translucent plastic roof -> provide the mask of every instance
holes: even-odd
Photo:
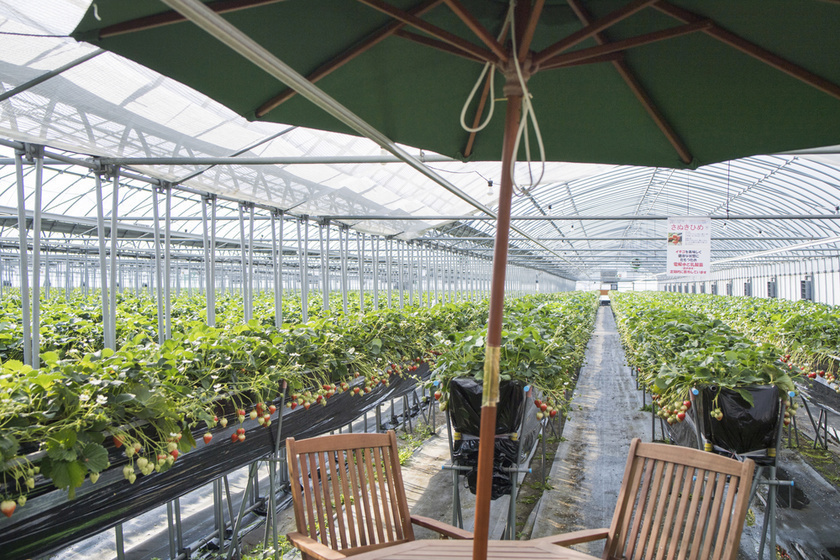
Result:
[[[382,158],[382,149],[372,141],[351,136],[245,120],[219,104],[178,83],[127,60],[67,37],[90,3],[82,0],[0,0],[0,93],[0,139],[44,145],[73,158],[224,157],[297,158],[281,165],[129,165],[130,173],[182,185],[193,191],[209,193],[285,211],[292,216],[328,217],[366,233],[427,240],[491,256],[494,221],[474,218],[484,213],[464,197],[495,210],[500,170],[498,162],[455,163],[409,148],[463,197],[402,163],[362,163],[362,158]],[[513,214],[520,217],[552,217],[514,221],[510,260],[573,278],[598,279],[603,270],[649,276],[665,269],[664,216],[682,215],[731,217],[714,221],[712,259],[718,267],[741,266],[749,255],[799,244],[822,242],[761,258],[761,262],[837,255],[840,160],[835,153],[759,156],[688,170],[560,163],[546,163],[542,183],[514,199]],[[96,213],[93,175],[85,167],[47,164],[43,210],[56,221],[55,235],[89,235]],[[118,211],[125,238],[148,239],[152,213],[149,185],[142,181],[123,179]],[[195,195],[175,191],[173,202],[174,228],[183,243],[200,243],[201,208]],[[7,214],[10,228],[16,205],[14,165],[0,166],[0,218]],[[240,236],[235,202],[222,205],[218,213],[223,220],[217,235],[234,243]],[[356,163],[311,163],[312,158],[352,158]],[[527,166],[517,165],[517,180],[527,185],[531,175]],[[267,219],[257,224],[256,238],[269,238]],[[38,84],[30,81],[78,62]],[[11,158],[13,151],[2,147],[0,158]],[[26,166],[27,184],[31,184],[32,166]],[[532,164],[530,172],[541,174],[540,164]],[[783,214],[797,219],[776,219]]]

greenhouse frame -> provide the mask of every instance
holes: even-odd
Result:
[[[274,108],[245,117],[238,103],[204,93],[164,73],[188,76],[198,85],[206,69],[171,66],[163,55],[159,71],[143,64],[158,54],[150,45],[121,43],[131,27],[157,34],[178,24],[219,30],[207,37],[239,54],[250,44],[223,26],[244,22],[235,14],[300,2],[161,0],[123,9],[111,0],[0,0],[0,501],[13,512],[0,519],[0,550],[11,550],[9,558],[199,558],[211,547],[227,557],[249,558],[243,548],[250,530],[264,522],[263,550],[278,558],[278,517],[292,499],[283,440],[369,429],[414,431],[422,418],[440,435],[448,430],[454,513],[445,519],[463,527],[459,487],[467,469],[456,460],[462,434],[452,429],[450,383],[461,374],[515,381],[518,374],[506,372],[505,346],[546,338],[530,359],[564,376],[556,385],[535,374],[522,383],[529,402],[536,399],[542,449],[528,440],[545,462],[545,440],[567,434],[588,364],[599,363],[586,341],[594,340],[610,310],[611,331],[625,356],[620,366],[640,394],[645,434],[702,449],[713,437],[697,429],[676,433],[686,414],[700,414],[700,382],[675,381],[677,364],[668,344],[633,322],[649,313],[713,331],[724,323],[737,350],[752,347],[768,365],[748,385],[776,385],[781,409],[774,409],[776,444],[800,399],[807,410],[793,426],[840,464],[840,137],[832,124],[840,117],[840,76],[820,75],[790,62],[783,72],[827,95],[826,130],[813,130],[813,139],[834,138],[837,145],[792,145],[782,151],[760,153],[738,146],[733,157],[693,156],[628,69],[638,69],[630,55],[648,45],[723,30],[710,14],[701,21],[685,11],[691,2],[609,1],[588,18],[580,0],[520,2],[549,15],[577,15],[566,55],[543,51],[544,67],[612,64],[645,105],[674,155],[674,166],[537,156],[551,129],[527,90],[513,160],[480,161],[394,140],[347,107],[356,107],[351,95],[337,101],[318,87],[321,76],[286,85],[339,122],[334,131],[262,118]],[[216,337],[209,354],[230,343],[229,388],[214,377],[198,390],[177,389],[178,414],[194,399],[195,416],[155,419],[109,416],[72,429],[104,434],[101,441],[74,435],[62,451],[50,443],[67,434],[50,428],[57,409],[36,410],[36,403],[74,371],[109,370],[76,406],[111,386],[100,404],[133,406],[141,392],[118,389],[139,368],[190,376],[205,337]],[[504,37],[517,3],[499,3],[487,12],[471,1],[343,0],[332,4],[361,4],[396,26],[375,40],[405,42],[458,55],[476,66],[502,42],[479,32],[493,11],[509,15],[490,32]],[[512,503],[501,515],[481,492],[488,474],[478,474],[474,519],[477,540],[515,539],[517,487],[528,468],[511,466]],[[672,220],[702,220],[710,228],[700,275],[672,273]],[[471,76],[473,94],[455,86],[468,155],[486,102],[510,109],[510,73],[503,98],[492,94],[493,73]],[[755,478],[766,478],[760,554],[801,538],[776,532],[775,490],[789,481],[778,480],[775,446]],[[139,540],[126,547],[124,527],[167,514],[166,536],[145,556]],[[173,438],[155,443],[164,455],[157,472],[135,476],[136,462],[124,441],[152,450],[152,440],[171,429]],[[241,64],[254,64],[276,83],[285,62],[261,55],[256,46]],[[103,465],[62,477],[54,463],[94,460]],[[185,528],[196,502],[210,521],[199,531]],[[507,518],[504,536],[488,535],[487,515]],[[472,128],[463,119],[482,83],[486,83]],[[648,31],[663,13],[682,22],[678,27]],[[763,47],[737,47],[776,69]],[[813,2],[840,24],[840,9],[833,2]],[[640,17],[638,46],[621,24]],[[716,389],[740,391],[739,381],[711,383]],[[76,523],[73,495],[82,508],[94,510]],[[493,343],[494,308],[504,343]],[[236,446],[216,456],[209,441]],[[457,17],[460,31],[448,33],[445,17]],[[112,386],[117,357],[128,365]],[[126,492],[109,502],[107,483]],[[146,404],[167,384],[149,385]],[[115,547],[91,543],[115,533]],[[329,350],[308,355],[316,338]],[[714,369],[712,356],[690,367]],[[836,549],[827,533],[820,552]],[[673,412],[658,394],[675,399]],[[820,127],[803,120],[804,133]]]

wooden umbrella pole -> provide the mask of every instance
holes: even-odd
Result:
[[[501,179],[494,251],[488,327],[484,368],[479,450],[477,473],[473,560],[486,560],[489,533],[489,521],[495,441],[497,403],[499,396],[499,371],[501,336],[504,300],[505,277],[507,262],[511,211],[513,150],[521,113],[522,94],[507,95],[506,116],[502,158]]]

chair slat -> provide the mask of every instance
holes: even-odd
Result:
[[[685,465],[676,465],[672,477],[669,478],[669,490],[670,496],[668,503],[667,510],[663,509],[665,513],[664,517],[657,525],[658,528],[661,524],[661,540],[657,541],[655,560],[665,560],[665,555],[671,540],[677,540],[672,538],[674,526],[676,510],[681,497],[681,487],[685,469]]]
[[[638,493],[634,492],[633,500],[636,501],[636,508],[629,504],[628,515],[633,516],[632,525],[627,535],[627,545],[622,544],[620,550],[625,547],[627,557],[632,557],[634,552],[637,536],[640,530],[643,518],[643,511],[653,475],[652,462],[648,462],[643,458],[637,456],[636,460],[640,464],[636,467],[643,471],[641,483]]]
[[[355,452],[354,470],[356,478],[356,486],[358,490],[360,507],[363,512],[359,516],[360,541],[362,545],[373,544],[377,542],[374,536],[375,534],[371,517],[370,496],[368,490],[368,479],[365,467],[365,449],[360,449]]]
[[[703,490],[705,485],[705,469],[696,468],[694,474],[694,483],[692,488],[689,506],[687,523],[683,535],[683,543],[678,560],[685,560],[688,556],[692,548],[692,535],[696,528],[702,505]]]
[[[728,488],[725,502],[723,506],[722,512],[721,527],[718,536],[712,560],[721,560],[730,541],[729,535],[731,535],[733,523],[725,524],[724,522],[731,517],[734,507],[735,499],[739,489],[740,477],[735,476],[731,476],[728,483]]]
[[[343,499],[343,508],[344,514],[340,522],[345,526],[341,529],[345,539],[342,542],[342,548],[349,548],[357,546],[358,542],[356,538],[356,529],[354,521],[354,512],[355,502],[354,495],[351,491],[348,483],[350,470],[352,467],[352,450],[347,450],[344,455],[344,463],[339,482]]]
[[[407,500],[404,495],[404,486],[399,465],[399,457],[393,453],[392,448],[383,448],[383,454],[385,455],[386,475],[386,480],[388,488],[390,489],[391,507],[394,519],[394,525],[397,532],[397,539],[414,540],[414,536],[408,508]]]
[[[605,556],[610,557],[619,555],[619,551],[623,551],[628,537],[629,526],[632,520],[633,505],[636,499],[644,472],[644,460],[636,457],[633,451],[639,440],[634,440],[629,455],[624,477],[620,491],[615,513],[610,532],[606,545]]]
[[[726,475],[718,473],[715,485],[713,501],[710,507],[710,514],[706,519],[706,534],[701,556],[701,558],[707,559],[712,557],[714,546],[717,539],[721,513],[721,508],[725,498],[726,488]],[[722,538],[719,542],[724,542]]]
[[[323,494],[324,512],[324,518],[323,523],[326,527],[327,535],[332,548],[338,548],[338,538],[336,526],[336,513],[335,508],[337,504],[334,505],[335,499],[335,495],[331,490],[331,486],[336,475],[336,454],[329,452],[319,453],[315,454],[320,463],[321,481],[321,486]]]
[[[672,540],[668,550],[666,558],[669,559],[675,558],[678,547],[682,541],[681,538],[685,533],[684,523],[688,524],[686,515],[692,502],[692,496],[690,491],[694,475],[696,471],[692,466],[684,470],[682,484],[680,488],[679,506],[673,526],[673,529],[676,533]]]
[[[649,486],[649,494],[646,492],[646,498],[643,505],[640,497],[638,508],[638,512],[642,517],[642,523],[641,532],[629,535],[633,540],[634,546],[628,550],[629,556],[639,558],[644,558],[643,554],[646,546],[651,529],[653,518],[657,510],[659,491],[661,487],[665,468],[665,466],[661,461],[655,460],[651,468],[652,473]]]
[[[659,546],[660,529],[665,513],[666,508],[673,484],[674,464],[669,462],[667,463],[660,462],[660,466],[664,466],[664,472],[661,481],[660,489],[658,491],[659,498],[652,504],[653,508],[651,515],[654,515],[650,535],[647,541],[647,551],[645,555],[646,560],[654,560]]]
[[[377,474],[377,479],[379,483],[383,517],[385,521],[385,530],[389,536],[389,540],[393,536],[398,540],[402,540],[402,535],[396,523],[396,513],[391,503],[392,495],[389,483],[392,479],[388,473],[390,469],[390,464],[387,459],[385,450],[375,449],[374,452],[375,466]]]

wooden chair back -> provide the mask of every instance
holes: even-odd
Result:
[[[603,557],[609,560],[735,560],[747,510],[754,469],[754,462],[748,459],[744,462],[685,447],[644,443],[633,439],[617,505],[610,529]]]
[[[383,434],[341,434],[296,441],[292,438],[286,438],[287,456],[298,532],[348,556],[415,539],[400,469],[396,437],[393,431]]]

